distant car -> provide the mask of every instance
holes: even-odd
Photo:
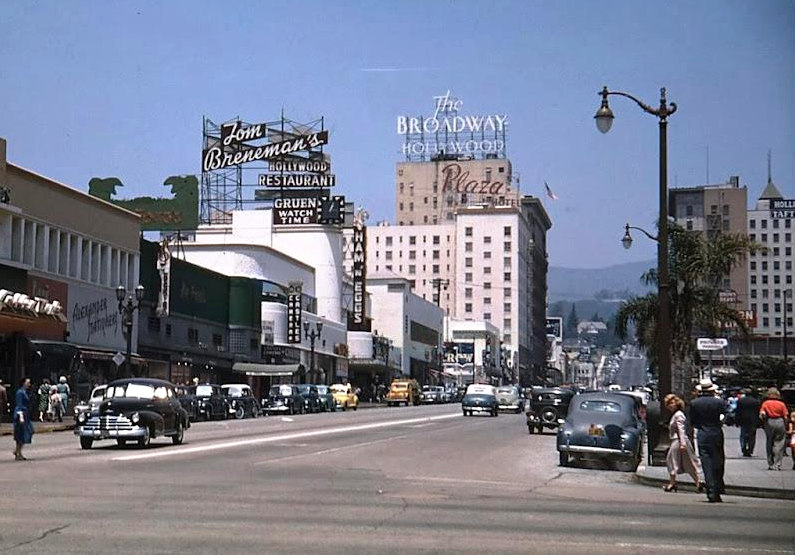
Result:
[[[424,386],[420,395],[420,402],[423,404],[440,404],[444,402],[444,388],[439,386],[428,386]]]
[[[308,384],[301,384],[295,386],[302,397],[304,402],[304,408],[305,412],[312,413],[321,412],[321,406],[317,388],[317,386]]]
[[[107,385],[101,385],[93,388],[88,401],[77,404],[74,408],[74,415],[76,419],[80,413],[85,412],[91,414],[95,414],[97,413],[105,392]]]
[[[194,394],[189,386],[176,386],[174,390],[178,400],[188,414],[191,421],[194,422],[199,419],[198,405]]]
[[[115,439],[119,445],[123,445],[128,441],[135,441],[139,446],[144,447],[150,444],[151,439],[163,436],[171,437],[173,444],[182,444],[184,436],[184,431],[190,427],[190,420],[188,414],[177,399],[174,384],[163,380],[143,378],[130,378],[112,381],[108,386],[96,415],[83,412],[78,415],[75,433],[78,437],[82,449],[90,449],[95,441],[106,439]]]
[[[336,409],[336,404],[333,396],[331,392],[329,387],[325,385],[318,385],[317,387],[319,402],[320,400],[320,409],[325,412],[326,411],[334,412]]]
[[[524,405],[522,395],[518,386],[499,386],[496,395],[498,402],[498,406],[499,410],[513,411],[518,414],[522,412]]]
[[[420,388],[418,382],[412,379],[394,380],[391,385],[386,397],[388,406],[396,406],[404,403],[407,407],[409,404],[420,405]]]
[[[357,410],[359,401],[358,397],[350,384],[332,384],[330,388],[336,403],[336,408],[343,411],[350,409]]]
[[[638,411],[638,402],[631,396],[617,393],[603,392],[578,394],[572,399],[564,424],[558,429],[557,444],[561,467],[584,458],[605,459],[615,464],[622,470],[635,472],[640,462],[643,439],[645,434],[645,426]]]
[[[267,399],[263,399],[263,406],[268,414],[280,413],[294,415],[306,412],[304,399],[296,386],[288,384],[280,384],[271,386]]]
[[[226,399],[228,408],[228,414],[237,419],[242,419],[248,416],[256,418],[262,414],[260,405],[255,398],[251,389],[247,384],[222,384],[221,389],[222,393]]]
[[[227,400],[222,391],[221,386],[213,384],[200,384],[189,388],[194,397],[196,403],[198,415],[205,420],[222,419],[228,418],[229,414]]]
[[[569,409],[569,403],[576,393],[568,388],[557,387],[559,388],[547,388],[533,389],[529,395],[526,405],[526,420],[529,433],[543,433],[543,429],[556,429],[563,422]]]
[[[464,416],[472,416],[475,414],[488,414],[494,417],[498,416],[499,412],[496,394],[496,388],[492,386],[475,384],[468,387],[465,395],[462,400],[462,411]]]

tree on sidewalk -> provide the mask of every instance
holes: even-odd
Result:
[[[795,379],[795,361],[789,359],[785,365],[783,357],[775,357],[771,356],[755,357],[745,355],[738,358],[734,366],[738,373],[732,381],[740,385],[746,385],[751,384],[759,386],[769,386],[774,385],[780,389],[789,381]]]

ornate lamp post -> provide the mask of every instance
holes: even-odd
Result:
[[[627,250],[631,248],[633,241],[632,237],[629,230],[632,229],[640,231],[650,239],[656,242],[660,242],[659,241],[658,237],[651,234],[642,228],[633,226],[631,226],[627,223],[625,226],[625,233],[621,241],[623,247]]]
[[[122,327],[126,342],[125,373],[126,377],[132,375],[131,368],[132,335],[133,327],[133,315],[135,311],[139,309],[142,300],[144,296],[145,290],[142,285],[138,285],[135,289],[135,298],[137,302],[133,302],[133,295],[127,295],[126,289],[123,285],[119,285],[116,289],[116,297],[118,301],[118,308],[122,318]]]
[[[662,87],[659,107],[653,108],[627,93],[616,91],[611,91],[605,86],[599,94],[602,98],[601,105],[594,117],[598,130],[603,133],[608,132],[612,125],[614,115],[608,104],[608,96],[613,95],[621,96],[631,99],[644,111],[657,117],[659,121],[659,232],[656,239],[658,244],[658,314],[657,331],[658,355],[658,388],[660,400],[671,391],[672,386],[670,341],[670,308],[668,254],[667,158],[667,118],[677,110],[677,105],[666,101],[666,89]],[[632,240],[629,236],[629,225],[623,241],[625,248],[631,245]]]
[[[320,338],[322,330],[323,324],[322,322],[316,322],[315,327],[317,329],[310,330],[310,322],[304,320],[303,325],[305,338],[310,339],[310,374],[314,380],[318,381],[318,379],[315,375],[315,341]]]

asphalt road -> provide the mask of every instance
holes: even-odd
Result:
[[[639,355],[631,356],[636,353],[629,353],[622,359],[614,383],[621,385],[624,389],[634,385],[645,385],[648,381],[646,373],[647,360]]]
[[[634,483],[631,474],[599,468],[558,468],[553,434],[528,435],[522,415],[463,418],[457,405],[384,409],[248,421],[198,423],[186,432],[186,444],[178,446],[159,438],[148,451],[101,442],[91,451],[80,451],[76,437],[68,433],[39,434],[26,452],[29,462],[13,462],[9,437],[0,467],[0,554],[80,554],[395,553],[618,553],[792,554],[794,542],[795,502],[729,497],[721,504],[707,504],[703,495],[663,491]]]

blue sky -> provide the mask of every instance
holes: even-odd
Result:
[[[524,193],[542,196],[545,179],[561,200],[543,200],[553,221],[548,254],[553,265],[592,267],[654,258],[654,245],[639,238],[629,252],[620,246],[623,223],[653,227],[657,211],[658,148],[656,119],[622,98],[610,100],[616,117],[611,133],[600,135],[592,122],[601,85],[633,93],[653,105],[663,85],[679,107],[669,124],[669,185],[703,185],[707,176],[706,150],[709,146],[709,176],[713,184],[739,174],[754,201],[766,183],[766,150],[773,150],[773,177],[786,197],[795,197],[795,6],[790,0],[737,0],[649,2],[497,1],[92,2],[5,2],[0,27],[0,135],[8,140],[9,160],[86,191],[92,176],[119,176],[125,184],[124,195],[160,194],[166,175],[200,172],[202,115],[219,122],[239,116],[248,122],[277,120],[281,109],[295,121],[308,121],[324,115],[331,134],[329,147],[340,192],[367,206],[373,219],[394,219],[394,164],[401,159],[395,116],[431,112],[433,96],[449,91],[463,101],[465,114],[509,114],[508,153]]]

